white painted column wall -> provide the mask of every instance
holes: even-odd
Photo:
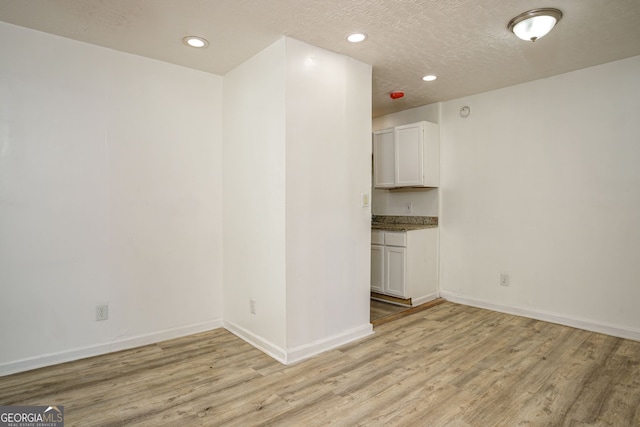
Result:
[[[290,359],[295,360],[369,334],[372,330],[369,321],[370,264],[370,207],[362,207],[361,194],[371,192],[371,66],[344,56],[287,38],[287,138],[286,162],[287,325],[287,344]]]
[[[227,74],[224,79],[224,316],[226,327],[278,359],[284,359],[286,348],[286,217],[285,213],[286,193],[286,135],[285,131],[286,117],[286,51],[285,40],[281,39]],[[255,314],[250,313],[250,299],[255,300]]]
[[[370,207],[361,207],[361,194],[370,192],[371,67],[349,58],[284,37],[225,76],[224,209],[225,327],[284,363],[293,362],[371,333],[369,318],[369,277]],[[255,302],[255,314],[249,313],[252,298]]]

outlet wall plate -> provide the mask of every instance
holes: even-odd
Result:
[[[508,287],[510,283],[510,278],[508,273],[506,273],[502,272],[500,275],[500,285],[506,287]]]
[[[96,321],[108,320],[108,305],[104,304],[106,305],[97,305],[96,308]]]

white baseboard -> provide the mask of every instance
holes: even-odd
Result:
[[[226,330],[227,330],[254,347],[267,354],[281,363],[285,365],[287,359],[285,350],[279,346],[276,345],[240,326],[228,321],[224,321],[223,324]]]
[[[286,350],[256,335],[244,328],[231,322],[225,321],[224,326],[227,330],[251,345],[285,365],[293,364],[348,343],[365,337],[373,333],[373,328],[370,323],[334,336],[290,349]]]
[[[373,296],[371,296],[370,299],[373,300],[386,303],[388,304],[392,304],[398,306],[406,307],[409,308],[413,306],[411,305],[402,303],[386,299]]]
[[[338,347],[373,334],[373,326],[369,323],[361,326],[344,332],[340,334],[290,349],[287,353],[287,359],[286,364],[296,363],[316,355]]]
[[[445,291],[440,291],[440,296],[447,301],[509,314],[511,314],[548,322],[604,334],[632,340],[640,341],[640,330],[625,327],[604,322],[600,322],[568,315],[541,310],[511,306],[502,305],[482,300],[461,297],[455,294]]]
[[[437,292],[416,298],[412,298],[412,305],[415,307],[434,300],[438,298],[439,294]]]
[[[373,327],[369,323],[341,334],[291,349],[287,351],[267,341],[245,329],[230,322],[215,320],[156,332],[102,344],[84,347],[0,364],[0,377],[16,373],[114,352],[156,343],[223,327],[243,340],[257,348],[285,365],[297,362],[348,343],[365,337],[373,333]]]
[[[74,349],[57,353],[53,353],[15,361],[0,364],[0,376],[3,376],[25,371],[81,359],[105,354],[117,351],[138,347],[202,332],[219,328],[223,326],[222,320],[220,319],[165,330],[142,335],[106,343]]]

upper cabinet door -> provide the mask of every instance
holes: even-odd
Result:
[[[396,186],[400,187],[409,186],[419,186],[423,184],[423,129],[422,122],[408,125],[395,127],[396,136],[395,167],[395,176]]]
[[[420,187],[439,187],[439,125],[429,122],[420,122],[374,132],[373,137],[373,150],[374,158],[373,171],[375,188]]]
[[[374,187],[378,188],[391,187],[395,187],[395,141],[394,128],[374,132],[373,136],[374,176]]]

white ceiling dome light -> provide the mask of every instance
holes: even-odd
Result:
[[[544,36],[550,32],[563,15],[560,10],[552,8],[543,8],[539,9],[535,9],[522,13],[511,20],[508,25],[508,29],[514,33],[518,37],[523,40],[535,42],[538,39]]]

